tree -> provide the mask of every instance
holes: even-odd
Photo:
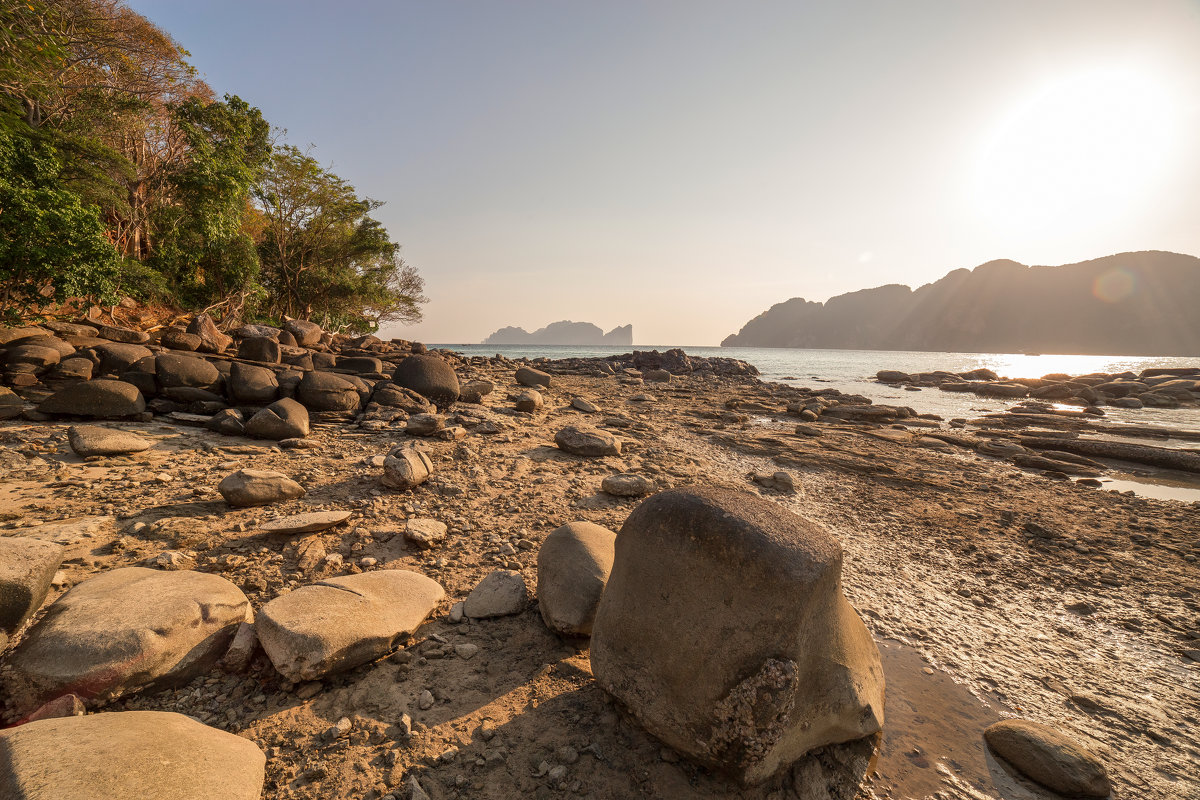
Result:
[[[92,295],[104,300],[111,299],[121,265],[116,250],[108,240],[95,208],[83,206],[78,196],[63,188],[59,180],[60,167],[53,149],[0,128],[0,285],[0,313],[7,315],[42,298],[61,301],[69,297]]]
[[[259,180],[271,152],[269,126],[259,110],[238,97],[227,95],[224,101],[207,103],[192,97],[171,109],[171,118],[187,144],[185,155],[165,172],[163,189],[170,202],[159,209],[154,219],[159,241],[152,262],[167,277],[182,299],[190,303],[207,304],[235,293],[254,292],[258,287],[259,258],[251,232],[256,223],[257,212],[249,203],[251,187]]]
[[[268,291],[270,313],[276,317],[318,317],[327,326],[358,332],[376,330],[385,321],[416,322],[421,316],[423,281],[415,269],[404,263],[383,225],[369,215],[382,204],[358,197],[353,187],[293,146],[277,147],[254,194],[265,218],[263,241],[259,246],[263,283]]]

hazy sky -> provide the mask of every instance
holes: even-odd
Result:
[[[771,305],[797,295],[813,300],[884,283],[923,284],[957,268],[1005,257],[1032,264],[1067,263],[1127,250],[1162,249],[1200,255],[1200,1],[1180,0],[778,2],[511,2],[372,2],[132,0],[131,5],[176,36],[215,91],[239,94],[369,197],[387,202],[378,214],[427,282],[426,321],[386,333],[430,342],[475,343],[502,325],[537,328],[560,318],[594,322],[606,329],[632,322],[636,344],[714,344]]]

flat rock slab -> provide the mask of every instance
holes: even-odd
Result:
[[[132,432],[92,425],[70,426],[68,433],[69,444],[76,454],[84,458],[99,456],[121,455],[145,451],[154,443]]]
[[[255,623],[260,642],[276,669],[289,680],[314,680],[327,674],[369,662],[393,650],[400,639],[414,632],[444,597],[446,592],[438,582],[418,573],[402,570],[381,570],[324,580],[282,595],[267,603],[258,614]]]
[[[247,598],[235,585],[219,576],[189,571],[168,572],[131,566],[102,573],[80,583],[60,597],[28,632],[8,660],[13,671],[13,695],[30,709],[64,693],[76,693],[92,706],[143,689],[158,689],[184,682],[210,668],[221,657],[250,608]]]
[[[53,522],[37,526],[20,528],[12,531],[12,535],[27,538],[31,538],[67,546],[79,543],[84,540],[94,538],[110,529],[115,524],[115,516],[96,516],[73,520]]]
[[[270,533],[282,535],[291,535],[316,532],[332,528],[343,523],[353,515],[352,511],[340,510],[336,511],[310,512],[280,518],[268,521],[261,526],[262,530]]]
[[[1108,797],[1112,789],[1106,770],[1094,755],[1067,736],[1045,725],[1024,720],[1006,720],[989,726],[983,735],[994,752],[1030,779],[1061,794],[1074,797]]]
[[[407,521],[404,533],[405,539],[421,549],[430,549],[441,543],[445,539],[447,532],[446,524],[434,519],[420,518],[414,518]]]
[[[601,489],[608,494],[620,497],[639,497],[647,495],[655,491],[656,487],[655,481],[642,475],[629,473],[620,473],[604,477]]]
[[[475,619],[491,618],[516,614],[523,610],[528,600],[528,591],[523,578],[519,572],[508,570],[499,570],[489,574],[473,589],[464,602],[463,611],[467,617]]]
[[[40,540],[21,537],[0,537],[0,630],[11,636],[40,608],[48,593],[55,573],[61,563],[65,550],[58,545]]]
[[[0,771],[0,797],[27,800],[91,800],[169,798],[173,800],[256,800],[261,797],[266,758],[263,752],[250,740],[212,728],[181,714],[153,711],[127,711],[37,721],[0,732],[0,761],[7,769]]]

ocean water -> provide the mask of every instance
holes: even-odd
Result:
[[[974,353],[717,347],[680,347],[691,356],[738,358],[756,366],[765,380],[815,388],[828,387],[869,397],[877,403],[910,406],[920,413],[933,413],[948,419],[959,417],[972,418],[984,413],[1001,411],[1017,402],[942,391],[935,388],[910,391],[876,382],[873,377],[879,370],[893,369],[911,373],[941,370],[960,372],[986,367],[1008,378],[1037,377],[1051,373],[1082,374],[1097,372],[1138,372],[1144,368],[1200,366],[1200,357],[1136,357],[1128,356],[993,354]],[[446,344],[429,345],[472,355],[490,356],[500,354],[513,359],[599,357],[641,350],[665,350],[675,346],[641,346],[627,347],[542,345],[526,346]],[[1109,422],[1176,428],[1200,432],[1200,409],[1122,409],[1104,408]]]

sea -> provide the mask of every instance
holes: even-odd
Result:
[[[934,413],[946,419],[969,418],[1004,410],[1020,401],[976,397],[966,393],[943,392],[934,387],[913,391],[876,382],[874,375],[885,368],[912,373],[940,370],[961,372],[983,367],[1009,378],[1039,377],[1054,373],[1077,375],[1099,372],[1114,373],[1157,367],[1200,367],[1200,357],[1157,357],[1041,354],[1008,354],[855,350],[634,345],[630,347],[550,345],[514,346],[445,343],[429,345],[475,356],[502,355],[512,359],[596,357],[648,350],[664,351],[677,346],[691,356],[737,358],[756,366],[763,380],[816,388],[833,387],[843,392],[867,396],[877,403],[908,406],[920,413]],[[1108,422],[1200,432],[1200,409],[1122,409],[1105,407]]]

